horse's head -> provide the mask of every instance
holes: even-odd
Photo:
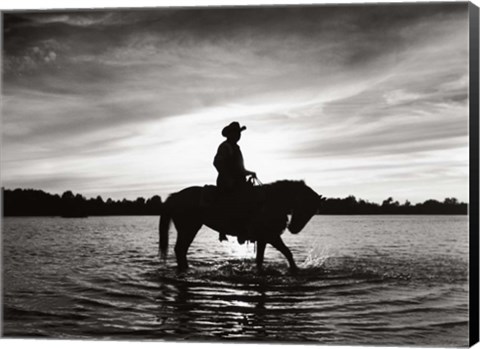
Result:
[[[295,196],[294,203],[292,210],[292,217],[288,226],[288,230],[293,234],[298,234],[318,211],[320,204],[324,199],[308,186],[304,185],[300,189]]]

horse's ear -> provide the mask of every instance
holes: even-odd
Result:
[[[318,200],[319,204],[320,204],[325,201],[326,201],[326,198],[321,195],[318,195]]]

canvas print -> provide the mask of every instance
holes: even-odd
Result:
[[[471,167],[469,123],[471,99],[479,96],[469,96],[472,48],[469,33],[474,5],[455,3],[317,5],[3,11],[1,168],[3,211],[2,219],[3,337],[16,338],[206,341],[457,347],[469,345],[471,317],[469,220]]]

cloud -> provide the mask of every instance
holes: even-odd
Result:
[[[134,195],[152,190],[165,192],[198,183],[211,183],[216,179],[211,160],[221,139],[219,129],[236,119],[249,126],[242,143],[247,163],[268,181],[281,177],[304,178],[322,188],[327,182],[332,194],[355,189],[353,194],[389,192],[389,184],[410,186],[414,181],[420,197],[428,195],[445,180],[440,173],[443,163],[452,182],[446,187],[463,194],[461,182],[467,178],[458,168],[468,168],[468,162],[435,161],[446,154],[462,159],[468,140],[468,28],[466,4],[417,4],[413,5],[327,6],[161,10],[13,13],[5,14],[2,176],[10,185],[38,184],[61,191],[71,184],[85,191]],[[431,169],[440,174],[427,179],[428,187],[420,190],[420,178],[410,176],[401,182],[406,170],[419,174]],[[378,158],[390,165],[388,171],[382,169]],[[356,185],[362,181],[366,184],[365,189]],[[48,177],[58,179],[57,187]]]

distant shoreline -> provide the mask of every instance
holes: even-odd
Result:
[[[148,199],[140,197],[133,201],[124,199],[115,201],[110,198],[105,201],[100,195],[95,198],[87,199],[80,194],[75,194],[71,191],[67,191],[60,195],[47,193],[41,190],[29,189],[16,189],[12,190],[2,188],[3,212],[3,217],[63,217],[67,219],[94,216],[160,216],[162,205],[162,200],[158,194]],[[422,203],[412,204],[407,200],[402,204],[390,197],[379,204],[359,199],[353,196],[349,196],[345,198],[325,198],[318,210],[317,215],[459,215],[468,215],[468,203],[459,202],[456,198],[445,198],[443,202],[431,199]]]

